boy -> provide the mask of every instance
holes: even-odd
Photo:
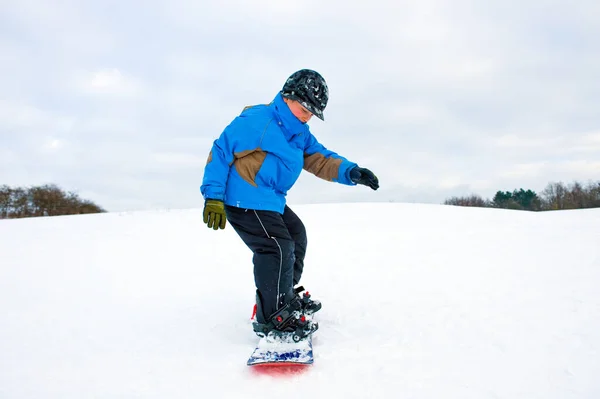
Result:
[[[307,293],[300,297],[303,287],[294,288],[299,282],[302,274],[307,243],[305,227],[299,218],[286,204],[286,195],[304,169],[326,180],[347,185],[363,184],[377,191],[379,185],[377,177],[370,171],[327,149],[317,141],[310,131],[307,123],[313,115],[324,121],[323,113],[328,101],[328,88],[322,76],[314,70],[302,69],[292,74],[270,104],[247,107],[225,129],[219,138],[214,142],[208,158],[201,189],[205,202],[203,218],[210,229],[225,229],[226,219],[253,253],[254,274],[256,289],[256,321],[252,324],[258,336],[283,334],[293,332],[301,339],[318,329],[317,324],[305,318],[321,308],[320,302],[311,300]]]

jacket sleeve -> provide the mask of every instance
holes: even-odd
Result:
[[[214,199],[224,201],[226,184],[229,174],[229,170],[234,160],[234,153],[239,145],[239,116],[229,125],[225,129],[220,136],[214,141],[205,167],[203,181],[200,189],[202,194],[205,199]]]
[[[349,175],[350,170],[358,165],[349,161],[345,158],[329,150],[319,143],[315,137],[309,132],[304,151],[304,169],[322,179],[347,185],[356,185],[356,183],[352,182]]]

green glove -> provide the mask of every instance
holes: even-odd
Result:
[[[209,228],[213,228],[214,230],[218,230],[219,228],[224,229],[226,224],[226,217],[224,205],[223,201],[207,199],[205,203],[203,214],[203,219]]]

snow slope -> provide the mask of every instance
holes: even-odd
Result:
[[[202,225],[201,210],[123,213],[0,221],[0,399],[45,398],[248,398],[280,396],[286,398],[600,398],[600,209],[539,213],[415,204],[358,204],[292,206],[308,228],[309,246],[303,283],[325,305],[319,314],[320,328],[314,338],[315,364],[301,374],[277,376],[258,374],[244,365],[256,342],[249,320],[254,294],[250,253],[231,228],[216,232]]]

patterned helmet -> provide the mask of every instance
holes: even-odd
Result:
[[[328,101],[329,93],[327,85],[323,77],[315,71],[308,69],[302,69],[292,74],[285,83],[281,91],[283,97],[298,101],[299,103],[320,119],[324,120],[323,112],[326,107]]]

